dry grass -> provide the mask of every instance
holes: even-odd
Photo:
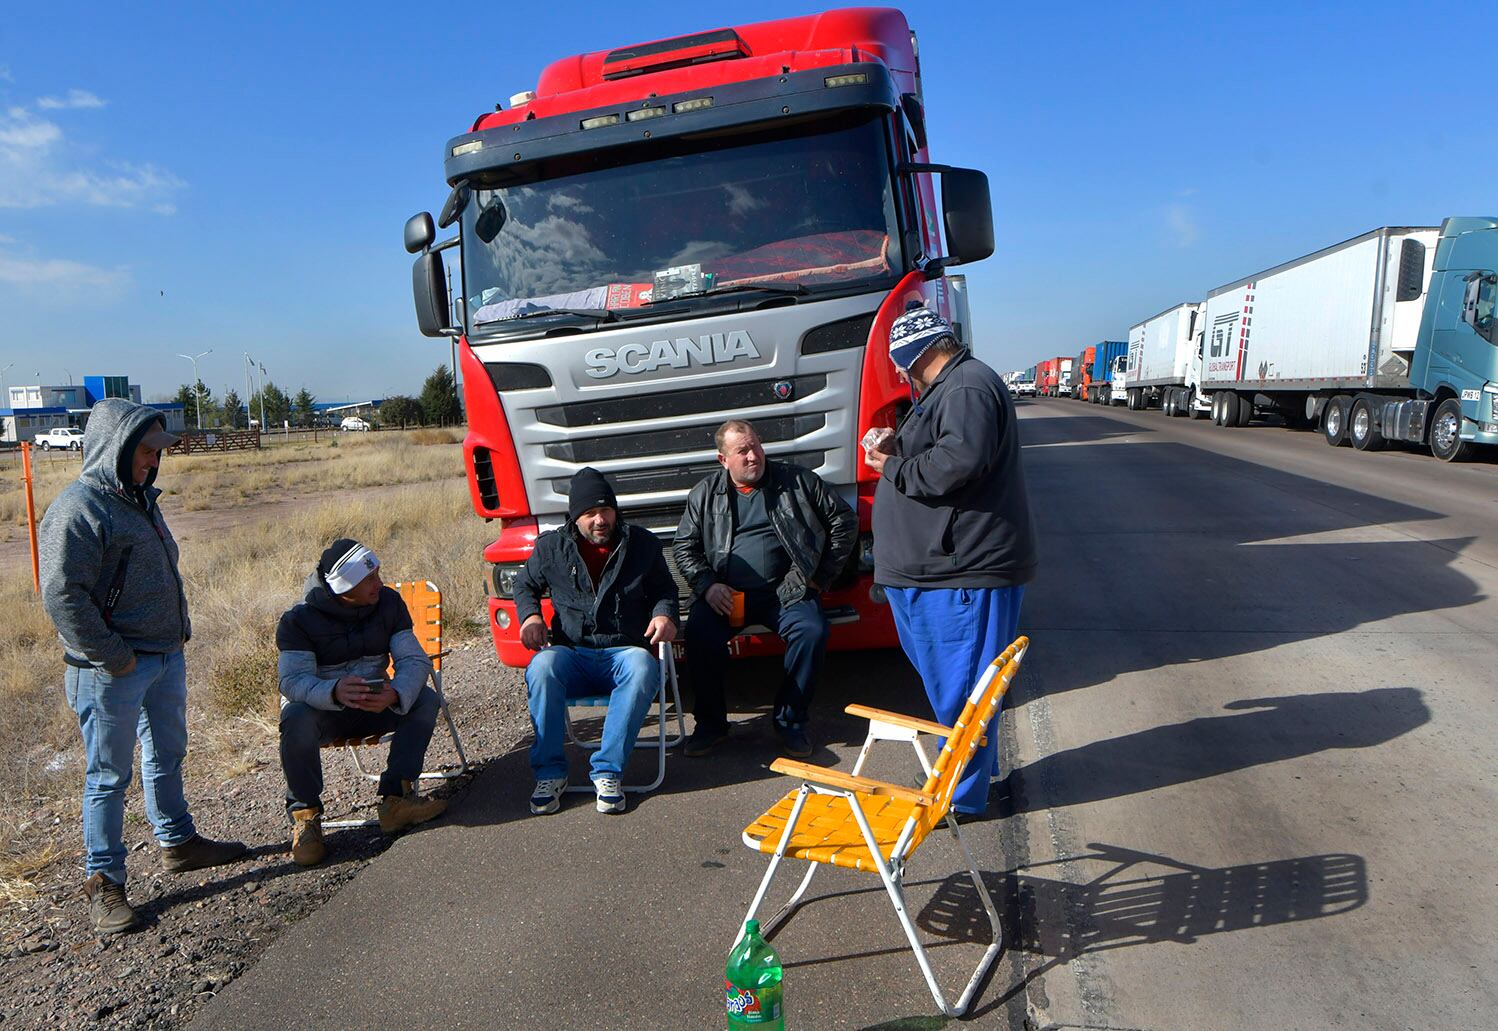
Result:
[[[253,454],[243,466],[205,457],[176,460],[169,484],[214,482],[222,487],[215,498],[242,496],[236,478],[286,485],[304,470],[317,470],[317,482],[337,489],[404,481],[421,484],[380,493],[377,505],[337,498],[309,505],[277,520],[232,527],[218,548],[199,538],[184,544],[181,565],[195,631],[187,650],[191,750],[188,766],[189,781],[232,776],[261,763],[275,740],[277,703],[274,630],[281,613],[301,597],[303,583],[326,544],[341,536],[355,537],[380,554],[385,580],[432,579],[443,589],[448,635],[454,640],[484,632],[487,617],[480,551],[495,532],[472,514],[465,481],[455,478],[458,459],[434,461],[431,451],[397,434],[379,434],[380,440],[340,445],[333,456],[289,454],[277,464]],[[0,642],[0,699],[7,716],[0,720],[0,902],[26,892],[25,882],[58,858],[76,851],[82,763],[76,723],[63,698],[60,647],[30,583],[29,570],[9,570],[0,580],[0,608],[7,616]]]
[[[455,444],[461,442],[461,436],[454,431],[446,429],[421,429],[411,432],[411,439],[415,444],[420,445]]]

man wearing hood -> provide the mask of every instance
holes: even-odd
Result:
[[[215,842],[197,834],[183,791],[182,763],[187,751],[186,682],[183,647],[192,632],[178,566],[178,548],[157,505],[161,491],[153,486],[162,452],[180,439],[165,431],[160,411],[114,397],[94,405],[84,435],[82,472],[49,507],[38,531],[42,601],[64,647],[66,697],[79,722],[87,762],[82,811],[86,879],[84,885],[94,931],[105,935],[133,929],[138,920],[126,897],[126,850],[123,838],[125,797],[133,772],[134,749],[139,739],[145,808],[170,873],[222,865],[246,854],[241,842]]]
[[[413,632],[413,621],[400,594],[382,584],[376,554],[354,540],[342,538],[326,549],[305,584],[304,599],[282,615],[276,634],[280,691],[283,697],[280,719],[280,755],[287,783],[286,806],[293,825],[292,858],[298,865],[313,866],[327,855],[321,827],[323,778],[320,745],[341,738],[392,736],[387,765],[379,780],[379,825],[388,834],[435,818],[446,809],[446,799],[423,798],[414,792],[440,710],[439,699],[428,683],[433,665]],[[394,677],[387,681],[386,672],[393,662]]]
[[[567,762],[563,748],[568,696],[609,695],[601,744],[590,760],[597,812],[615,814],[627,808],[619,776],[661,682],[654,647],[674,640],[679,609],[676,585],[667,567],[660,542],[652,532],[625,522],[618,512],[616,494],[599,470],[583,467],[569,481],[567,524],[538,536],[532,554],[515,581],[514,594],[522,644],[538,653],[526,668],[528,700],[535,737],[529,756],[536,783],[529,805],[533,815],[556,813],[567,785]],[[539,598],[548,591],[554,612],[550,644]]]

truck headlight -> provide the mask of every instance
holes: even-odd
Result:
[[[517,578],[523,568],[523,564],[492,564],[486,586],[491,596],[500,599],[512,599],[514,595],[514,586]]]

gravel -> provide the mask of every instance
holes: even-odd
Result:
[[[283,786],[274,739],[254,748],[247,772],[224,781],[195,780],[188,760],[188,793],[199,830],[210,837],[236,838],[250,845],[251,857],[225,867],[182,874],[165,873],[135,786],[126,816],[130,901],[144,920],[140,931],[103,939],[92,932],[82,891],[81,840],[76,825],[57,827],[58,843],[70,852],[38,879],[38,896],[7,914],[0,943],[0,1027],[11,1028],[87,1026],[174,1028],[188,1024],[202,1004],[250,967],[284,928],[315,911],[391,843],[376,827],[327,832],[331,856],[317,867],[302,869],[289,861],[289,830],[282,805]],[[444,662],[444,686],[471,765],[468,776],[425,786],[424,791],[453,798],[452,807],[460,807],[477,768],[511,750],[530,733],[521,673],[500,665],[487,639],[458,646]],[[346,756],[323,752],[328,817],[373,815],[377,798],[372,784],[359,780]],[[428,767],[455,768],[457,758],[440,719],[428,757]],[[371,749],[365,765],[380,766]]]

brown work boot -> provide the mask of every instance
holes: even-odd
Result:
[[[103,935],[115,934],[135,929],[139,923],[137,915],[128,902],[124,885],[113,882],[100,873],[95,873],[84,882],[83,891],[89,902],[89,916],[94,931]]]
[[[379,809],[379,823],[382,831],[388,834],[428,821],[442,814],[447,807],[447,800],[420,796],[415,793],[412,781],[402,781],[403,795],[383,795]]]
[[[199,834],[179,845],[162,847],[164,866],[167,872],[184,872],[226,864],[242,857],[249,851],[242,842],[219,842],[208,839]]]
[[[291,853],[293,861],[298,865],[306,867],[318,864],[326,857],[327,849],[324,841],[321,821],[322,809],[297,809],[292,812],[293,822]]]

